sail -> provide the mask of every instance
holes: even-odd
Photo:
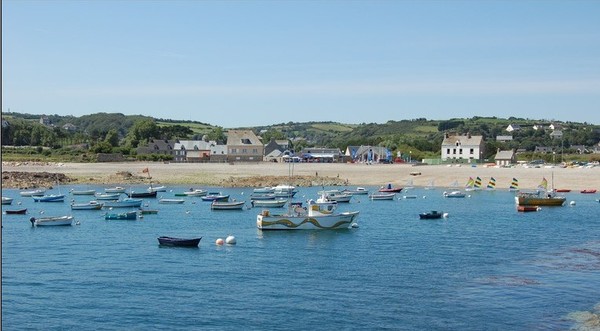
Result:
[[[476,189],[480,189],[482,184],[482,179],[478,176],[477,178],[476,176],[474,187]]]
[[[509,188],[509,190],[519,190],[519,188],[518,179],[514,178],[513,178]]]
[[[538,184],[538,189],[543,190],[547,190],[548,184],[548,182],[546,178],[544,176],[543,179],[539,185]]]
[[[491,190],[495,189],[496,183],[496,182],[495,178],[491,177],[487,185],[487,189],[491,189]]]
[[[475,183],[473,178],[471,177],[469,177],[469,179],[465,185],[465,188],[472,188],[474,187],[474,183]]]

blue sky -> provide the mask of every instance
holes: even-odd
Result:
[[[331,121],[356,124],[418,118],[439,119],[479,116],[516,117],[583,122],[600,124],[600,1],[236,1],[26,1],[2,0],[2,111],[79,116],[99,112],[148,115],[160,118],[200,121],[227,128],[292,122]]]

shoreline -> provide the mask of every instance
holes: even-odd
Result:
[[[569,189],[573,190],[594,189],[600,190],[600,167],[586,168],[526,168],[522,167],[506,168],[486,167],[479,165],[473,167],[466,165],[431,165],[415,166],[403,164],[375,164],[371,165],[342,163],[272,163],[268,162],[246,163],[169,163],[147,162],[97,163],[53,163],[31,162],[2,162],[3,177],[2,188],[18,188],[5,185],[7,181],[5,172],[43,172],[64,174],[71,179],[70,184],[121,184],[124,179],[123,174],[129,174],[127,181],[131,183],[148,183],[148,174],[154,184],[177,185],[231,186],[258,187],[271,185],[269,181],[288,181],[291,173],[293,179],[301,178],[311,185],[383,186],[389,184],[402,187],[407,186],[424,187],[431,186],[447,189],[456,183],[455,189],[462,189],[469,178],[482,178],[482,187],[486,186],[491,177],[496,178],[496,189],[508,189],[513,177],[517,178],[521,189],[535,189],[545,177],[548,181],[549,188],[553,185],[555,189]],[[141,172],[147,168],[149,173]]]

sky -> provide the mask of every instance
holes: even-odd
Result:
[[[208,1],[81,0],[53,1],[2,0],[2,112],[80,116],[99,112],[148,115],[157,118],[198,121],[227,128],[260,126],[291,122],[330,121],[350,124],[375,123],[420,118],[439,120],[488,116],[600,123],[600,1],[491,1],[412,1],[408,0],[364,1],[292,1]]]

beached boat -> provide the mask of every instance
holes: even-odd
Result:
[[[1,199],[1,204],[4,205],[8,205],[12,204],[13,200],[13,198],[7,197],[2,196]]]
[[[186,247],[197,247],[202,237],[196,238],[186,239],[188,238],[180,238],[164,236],[162,236],[157,238],[159,243],[159,245],[165,246]]]
[[[64,202],[65,195],[63,194],[49,194],[51,195],[36,196],[32,196],[33,200],[36,202]]]
[[[352,195],[368,195],[369,193],[370,192],[366,189],[362,187],[357,187],[356,189],[352,190],[350,190],[346,189],[341,191],[341,193]]]
[[[96,191],[97,190],[91,189],[87,189],[89,190],[71,190],[71,194],[74,195],[95,195]]]
[[[116,186],[117,187],[107,188],[105,189],[105,193],[125,193],[126,189],[124,187]]]
[[[271,199],[269,200],[251,200],[251,203],[252,207],[257,207],[276,208],[280,208],[284,206],[287,202],[289,200],[285,199]]]
[[[585,194],[593,194],[597,192],[597,190],[595,189],[583,189],[585,190],[581,190],[580,193]]]
[[[96,201],[90,201],[86,203],[71,203],[71,209],[74,210],[98,210],[102,208],[104,204]]]
[[[457,190],[455,191],[447,192],[443,192],[443,197],[448,198],[465,198],[466,194],[461,191]]]
[[[45,194],[46,190],[47,189],[34,189],[36,190],[24,191],[20,192],[20,195],[23,197],[39,196],[43,196]]]
[[[37,218],[33,217],[29,219],[32,224],[32,226],[67,226],[72,225],[73,217],[74,216],[58,216],[54,217],[45,217]]]
[[[26,214],[27,212],[27,208],[22,208],[24,209],[9,210],[5,210],[5,213],[8,214]]]
[[[177,199],[165,198],[161,198],[160,200],[159,198],[159,203],[162,204],[182,204],[186,201],[183,199]]]
[[[394,188],[391,184],[388,184],[387,187],[382,187],[377,191],[384,193],[397,193],[401,192],[403,188],[402,187],[398,187]]]
[[[257,217],[257,227],[262,230],[315,230],[338,229],[347,229],[352,225],[359,215],[359,211],[338,213],[334,213],[337,203],[317,203],[312,200],[308,201],[307,210],[301,207],[297,207],[287,213],[278,215],[272,213],[268,210],[263,210]]]
[[[96,194],[95,196],[97,200],[117,200],[120,198],[121,194],[122,193],[107,193],[103,194]]]
[[[123,198],[125,199],[114,201],[107,201],[104,203],[104,207],[109,208],[139,208],[141,205],[143,200],[141,199]]]
[[[211,209],[214,210],[240,210],[244,208],[245,202],[246,201],[230,201],[232,202],[226,201],[218,201],[216,200],[211,203]]]
[[[207,195],[208,192],[206,190],[198,189],[190,189],[190,191],[183,192],[184,195],[187,196],[195,197],[199,197]]]
[[[205,196],[204,196],[200,198],[204,201],[228,201],[229,199],[229,195],[226,195],[219,192],[210,192]]]
[[[431,211],[429,212],[420,213],[419,215],[420,219],[438,219],[442,218],[443,214],[442,212],[434,211]]]
[[[395,196],[395,193],[390,193],[378,192],[370,195],[367,197],[371,200],[394,200]]]
[[[538,211],[542,209],[538,206],[533,205],[533,206],[524,205],[521,205],[517,206],[517,211],[522,212],[529,212]]]
[[[135,211],[128,211],[130,212],[118,213],[109,213],[105,214],[105,220],[136,220],[137,218],[137,212]]]
[[[155,198],[157,197],[157,193],[156,191],[150,192],[146,191],[134,192],[136,191],[132,191],[128,193],[125,194],[127,194],[129,198]]]

